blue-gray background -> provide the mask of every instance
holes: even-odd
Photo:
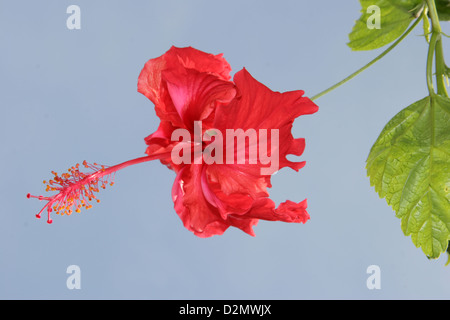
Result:
[[[144,155],[145,145],[143,138],[155,130],[159,122],[151,102],[136,91],[137,77],[145,62],[164,53],[172,46],[191,46],[210,53],[223,53],[235,72],[245,66],[255,78],[275,91],[304,90],[309,97],[318,93],[368,62],[381,51],[353,52],[346,46],[347,36],[360,13],[359,1],[236,1],[24,1],[0,0],[0,107],[1,166],[0,171],[0,299],[391,299],[446,299],[450,297],[450,267],[444,267],[446,255],[431,262],[402,233],[399,220],[369,184],[364,167],[371,146],[387,121],[401,109],[426,95],[425,63],[427,47],[420,26],[393,52],[355,79],[317,101],[320,109],[317,114],[300,118],[294,122],[294,137],[306,137],[307,147],[302,157],[308,164],[298,173],[285,168],[272,178],[271,198],[278,203],[287,199],[298,201],[307,198],[311,220],[304,225],[262,221],[255,227],[256,237],[251,237],[237,229],[230,229],[223,235],[205,239],[198,238],[184,228],[174,210],[170,194],[175,174],[157,162],[130,167],[116,174],[116,185],[100,193],[101,203],[89,211],[67,217],[56,216],[51,226],[33,217],[43,204],[36,200],[27,200],[25,194],[45,194],[42,181],[51,177],[50,170],[62,172],[75,163],[85,160],[110,165]],[[68,30],[66,7],[75,3],[81,7],[81,30]],[[381,268],[381,290],[369,290],[366,285],[367,267],[374,264]],[[74,264],[81,267],[81,290],[68,290],[66,268]],[[449,23],[443,23],[444,32],[450,33]],[[444,51],[450,52],[447,39]]]

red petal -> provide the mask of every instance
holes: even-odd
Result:
[[[171,152],[173,148],[179,141],[172,141],[171,138],[172,133],[176,128],[173,127],[170,121],[166,121],[162,120],[157,130],[145,138],[145,141],[148,146],[146,150],[146,154],[150,156],[156,154],[167,153]],[[176,172],[178,172],[181,167],[173,162],[170,155],[165,158],[161,158],[160,162]]]
[[[282,203],[275,210],[275,204],[272,200],[267,198],[263,198],[255,202],[255,203],[251,210],[245,214],[245,218],[250,218],[266,220],[271,221],[280,221],[294,223],[304,223],[311,218],[310,217],[306,210],[307,206],[307,201],[306,199],[298,203],[288,200],[286,202]]]
[[[191,165],[185,167],[179,171],[175,180],[172,191],[172,195],[176,211],[183,223],[185,227],[199,237],[208,237],[222,234],[231,225],[223,220],[220,216],[216,208],[207,201],[204,196],[201,181],[201,176],[204,172],[202,165]]]
[[[223,54],[215,55],[201,51],[191,47],[178,48],[174,46],[165,54],[168,68],[172,68],[179,65],[183,66],[184,68],[193,69],[203,73],[211,73],[224,80],[230,80],[231,76],[230,77],[231,68],[228,62],[223,58]]]
[[[179,48],[173,46],[163,55],[157,58],[152,59],[147,62],[141,72],[138,79],[138,91],[143,94],[148,98],[156,105],[160,104],[163,99],[161,98],[163,94],[161,86],[161,71],[169,69],[180,68],[184,69],[187,68],[196,70],[200,72],[211,73],[224,80],[229,80],[231,68],[227,61],[222,56],[222,54],[214,55],[200,51],[191,47]]]
[[[166,67],[166,61],[164,55],[154,59],[149,60],[144,66],[138,78],[138,91],[144,95],[152,101],[157,106],[161,101],[161,73]]]
[[[225,132],[226,129],[255,129],[257,132],[260,129],[267,129],[268,136],[272,129],[278,130],[279,136],[279,155],[280,169],[286,165],[296,170],[304,166],[304,163],[296,163],[286,159],[287,154],[301,155],[304,149],[304,139],[294,139],[291,133],[292,125],[295,118],[301,115],[314,113],[319,109],[310,99],[303,97],[304,91],[294,91],[282,93],[272,91],[268,88],[254,79],[245,69],[244,69],[235,74],[234,80],[239,94],[228,106],[219,106],[216,111],[214,127]],[[268,142],[268,148],[271,146]]]
[[[223,220],[226,220],[229,214],[243,214],[248,211],[251,207],[254,201],[248,193],[241,193],[235,192],[226,194],[222,191],[220,183],[212,183],[207,181],[207,175],[203,174],[201,179],[202,189],[206,200],[215,207],[217,208],[220,215]]]
[[[171,140],[172,133],[175,129],[169,121],[161,121],[157,131],[156,131],[145,138],[145,142],[149,146],[146,151],[147,155],[151,155],[155,153],[166,152],[170,151],[173,143]]]
[[[220,113],[217,114],[216,123],[221,125],[226,128],[240,128],[244,129],[251,128],[255,129],[262,128],[279,128],[283,127],[292,120],[301,115],[314,113],[318,111],[318,106],[312,102],[309,98],[303,97],[304,91],[300,90],[281,93],[273,91],[253,78],[245,68],[235,74],[234,81],[240,93],[239,98],[234,101],[229,106],[220,108]],[[217,124],[216,128],[221,128]]]
[[[255,237],[255,234],[252,228],[257,224],[259,220],[257,219],[247,218],[240,216],[228,216],[228,222],[229,222],[231,226],[238,228],[250,235]]]
[[[267,187],[271,187],[270,182],[270,176],[261,176],[260,173],[259,167],[242,165],[226,165],[214,164],[207,167],[206,176],[210,186],[219,185],[222,192],[226,195],[237,193],[242,193],[250,195],[254,199],[268,196]]]
[[[218,105],[227,104],[235,97],[236,91],[232,82],[221,80],[217,76],[205,73],[201,73],[195,70],[187,69],[183,70],[170,70],[164,71],[162,77],[166,84],[172,102],[186,128],[193,131],[193,127],[194,121],[200,121],[208,118]]]

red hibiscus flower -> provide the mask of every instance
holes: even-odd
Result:
[[[162,56],[148,61],[139,76],[137,89],[154,103],[156,112],[161,121],[157,130],[145,139],[147,146],[146,157],[137,158],[112,167],[108,167],[83,163],[91,172],[81,173],[78,164],[61,176],[54,172],[54,178],[47,183],[47,191],[58,191],[50,197],[26,195],[48,202],[37,216],[46,209],[51,223],[50,213],[70,214],[74,211],[79,212],[82,207],[91,208],[89,201],[97,200],[94,193],[112,182],[115,172],[130,165],[157,159],[176,173],[172,194],[175,210],[186,228],[199,237],[207,237],[221,234],[230,226],[236,227],[253,236],[252,228],[260,220],[305,223],[309,218],[306,208],[306,199],[298,203],[288,200],[276,207],[267,190],[271,185],[270,178],[273,173],[286,166],[298,171],[306,162],[293,162],[286,159],[287,154],[302,155],[305,145],[304,138],[294,139],[291,133],[292,124],[297,116],[315,113],[319,108],[300,91],[281,93],[272,91],[257,81],[244,69],[236,73],[232,82],[230,75],[231,68],[222,55],[213,55],[191,48],[179,48],[173,47]]]
[[[280,93],[272,91],[257,81],[244,69],[236,73],[233,81],[229,81],[231,68],[221,55],[208,54],[192,48],[172,48],[162,56],[147,62],[139,77],[138,90],[152,101],[155,105],[156,114],[160,117],[161,123],[157,131],[146,138],[148,156],[162,152],[169,152],[180,142],[172,140],[172,133],[179,128],[190,130],[194,142],[194,121],[202,121],[202,135],[209,130],[224,132],[229,129],[256,130],[278,130],[280,145],[275,152],[279,152],[279,169],[288,166],[297,171],[304,166],[305,162],[292,162],[286,159],[287,154],[301,155],[305,146],[304,139],[294,139],[291,130],[294,119],[301,115],[314,113],[319,109],[312,101],[303,96],[303,91]],[[173,186],[172,195],[176,211],[186,227],[200,237],[206,237],[223,233],[228,227],[233,226],[253,235],[252,227],[261,219],[274,221],[297,222],[306,222],[309,218],[306,208],[306,200],[299,203],[288,201],[281,204],[276,209],[274,202],[268,198],[267,188],[271,187],[269,175],[261,175],[261,159],[250,165],[247,158],[245,163],[221,163],[179,164],[172,161],[172,157],[166,157],[161,161],[175,171],[177,175]],[[203,143],[202,149],[207,148],[207,143]],[[248,145],[244,155],[249,154]],[[260,137],[255,143],[259,145]]]

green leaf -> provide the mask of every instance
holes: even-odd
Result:
[[[385,198],[387,202],[394,210],[397,217],[401,219],[401,228],[406,236],[410,236],[416,247],[421,247],[426,256],[430,258],[436,258],[447,249],[450,238],[450,99],[439,95],[433,95],[417,102],[404,109],[391,119],[382,131],[372,148],[367,160],[367,171],[371,184],[380,197]]]
[[[362,8],[362,16],[356,22],[349,36],[349,41],[348,46],[353,50],[371,50],[379,48],[392,42],[402,35],[414,18],[411,14],[407,13],[393,5],[387,0],[360,0]],[[380,23],[380,29],[372,28],[372,23],[374,19],[378,19]],[[370,11],[371,6],[376,6],[380,9],[379,12]]]
[[[439,20],[444,21],[450,21],[450,0],[435,0],[436,8],[438,13],[439,19]]]

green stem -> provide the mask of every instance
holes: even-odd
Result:
[[[432,25],[432,37],[435,36],[436,38],[435,44],[430,42],[430,48],[432,45],[435,56],[436,79],[437,89],[437,94],[448,97],[447,90],[445,84],[445,79],[447,68],[444,59],[442,41],[442,30],[440,24],[438,15],[434,0],[427,0],[427,5],[428,7]],[[430,71],[427,63],[427,83],[428,81]],[[430,56],[427,57],[430,59]]]
[[[435,93],[433,85],[433,69],[432,71],[433,63],[433,58],[436,45],[438,38],[438,34],[434,33],[432,33],[431,39],[430,39],[427,58],[426,73],[427,81],[427,85],[430,97],[431,95],[432,97]]]
[[[438,37],[441,38],[437,41],[435,53],[436,57],[436,68],[437,86],[438,94],[448,97],[447,88],[446,90],[445,82],[446,66],[444,61],[443,50],[442,41],[442,37]]]
[[[321,97],[331,91],[342,85],[352,79],[365,70],[378,61],[391,51],[413,30],[422,19],[423,18],[417,18],[413,25],[409,27],[409,29],[404,32],[394,43],[379,55],[367,64],[341,81],[332,86],[325,90],[313,96],[310,100],[315,100]]]

